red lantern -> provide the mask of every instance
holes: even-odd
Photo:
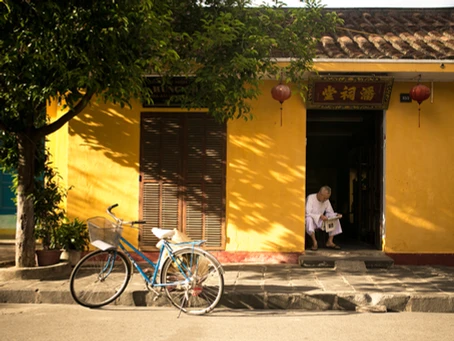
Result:
[[[271,88],[271,92],[273,99],[278,100],[281,105],[281,109],[280,107],[281,113],[281,127],[282,125],[282,106],[283,102],[291,97],[291,90],[287,85],[279,84]]]
[[[420,104],[425,100],[429,98],[431,93],[430,89],[427,86],[420,84],[415,85],[410,91],[410,97],[414,100],[418,102],[418,104]]]
[[[278,101],[282,104],[283,102],[291,97],[291,91],[289,87],[287,85],[279,84],[272,88],[271,92],[273,99],[277,100]]]
[[[426,86],[421,84],[416,84],[410,91],[410,95],[411,99],[417,101],[418,103],[418,127],[420,127],[420,104],[425,100],[429,98],[431,93],[430,89]]]

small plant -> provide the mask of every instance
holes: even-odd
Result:
[[[60,177],[55,169],[53,169],[50,162],[45,162],[44,171],[42,179],[37,179],[35,182],[34,203],[35,223],[35,237],[41,241],[44,250],[53,249],[60,249],[62,246],[59,239],[57,230],[59,229],[65,218],[65,212],[61,207],[61,203],[67,195],[67,191],[61,187],[58,181]]]
[[[88,249],[89,241],[89,235],[88,231],[87,224],[77,218],[71,220],[65,217],[62,224],[56,230],[56,238],[63,249],[68,251],[71,250],[80,251],[84,251]]]

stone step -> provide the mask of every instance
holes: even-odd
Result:
[[[321,251],[319,250],[315,252],[308,250],[306,254],[299,257],[299,264],[305,268],[337,268],[348,269],[349,267],[352,269],[357,269],[361,268],[361,262],[364,263],[365,268],[369,269],[378,268],[390,268],[394,263],[393,259],[388,256],[384,253],[380,251],[357,252],[353,251]]]

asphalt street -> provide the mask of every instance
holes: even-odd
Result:
[[[454,314],[432,313],[382,313],[378,314],[334,311],[326,312],[310,312],[298,310],[241,310],[219,309],[210,314],[203,316],[181,315],[178,319],[178,311],[169,308],[129,307],[110,306],[102,309],[92,310],[75,305],[35,304],[0,304],[0,327],[2,341],[42,341],[63,340],[67,341],[86,340],[108,341],[129,339],[141,341],[160,340],[209,341],[215,340],[256,341],[280,340],[293,341],[316,340],[351,341],[425,341],[429,340],[444,341],[452,341],[454,321]]]

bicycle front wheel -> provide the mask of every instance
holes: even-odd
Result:
[[[184,248],[174,253],[174,260],[168,257],[163,266],[161,272],[161,283],[168,298],[174,306],[186,313],[198,315],[207,313],[213,310],[219,302],[223,293],[224,285],[223,270],[221,265],[216,258],[202,249]]]
[[[91,308],[97,308],[108,304],[112,302],[122,294],[129,282],[131,275],[131,268],[130,263],[125,254],[113,249],[104,251],[98,250],[91,253],[82,258],[72,271],[70,278],[70,291],[73,298],[80,305]]]

